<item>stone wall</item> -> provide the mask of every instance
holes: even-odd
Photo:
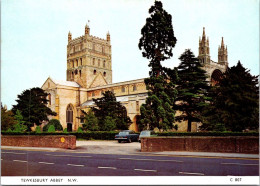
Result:
[[[1,145],[4,146],[9,146],[28,147],[47,147],[56,148],[75,149],[76,147],[76,136],[70,135],[50,135],[44,136],[38,135],[33,136],[19,135],[1,135]]]
[[[141,139],[141,152],[149,152],[172,151],[179,151],[200,152],[209,152],[232,153],[240,153],[259,154],[259,137],[221,137],[195,137],[192,136],[188,137],[166,137],[144,138]]]

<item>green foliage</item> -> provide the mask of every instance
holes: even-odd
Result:
[[[24,119],[23,121],[23,117],[20,111],[18,110],[16,110],[16,113],[14,117],[15,119],[16,124],[14,126],[14,130],[12,131],[17,132],[24,132],[28,130],[28,126],[26,125]]]
[[[220,132],[215,131],[213,132],[167,132],[155,133],[159,136],[259,136],[259,133],[257,132],[249,132],[245,133],[239,132]]]
[[[1,106],[1,130],[4,131],[9,130],[9,131],[15,128],[14,127],[14,126],[16,122],[14,116],[13,112],[10,110],[8,110],[2,106],[2,103]]]
[[[67,129],[66,127],[63,131],[63,133],[68,133]]]
[[[41,88],[34,88],[23,91],[19,96],[18,94],[17,105],[13,105],[13,109],[12,110],[14,114],[18,110],[20,110],[23,117],[23,119],[28,127],[28,131],[31,128],[34,124],[39,125],[41,124],[43,120],[48,121],[48,115],[56,115],[56,113],[46,106],[48,101],[46,98],[48,94],[44,92]]]
[[[83,130],[80,126],[77,131],[79,133],[83,133]]]
[[[176,70],[169,69],[162,66],[161,62],[168,59],[172,56],[172,49],[175,45],[177,40],[174,35],[172,24],[172,16],[165,11],[161,2],[156,0],[155,3],[149,10],[150,17],[146,18],[146,23],[141,31],[142,36],[139,42],[139,49],[142,50],[143,57],[145,57],[150,60],[148,66],[152,68],[149,73],[150,77],[145,79],[146,87],[148,91],[148,96],[145,103],[141,107],[141,113],[139,127],[143,129],[152,129],[157,128],[166,130],[176,127],[173,125],[174,121],[175,112],[173,108],[174,100],[176,96],[175,83],[177,76]]]
[[[94,114],[95,113],[91,110],[87,113],[86,114],[83,110],[84,115],[85,113],[84,119],[84,123],[82,125],[83,129],[86,130],[93,131],[97,131],[99,130],[98,119]]]
[[[49,125],[54,125],[55,129],[55,131],[63,131],[63,128],[59,120],[55,119],[51,119],[48,124]]]
[[[93,99],[93,100],[95,103],[96,107],[92,108],[92,110],[94,113],[95,117],[97,117],[98,121],[99,129],[102,130],[106,130],[104,129],[103,128],[103,124],[106,124],[106,120],[105,122],[107,116],[111,117],[115,122],[116,124],[116,128],[114,129],[123,130],[128,129],[129,126],[132,122],[127,114],[126,108],[119,102],[116,101],[116,98],[114,94],[110,91],[107,91],[103,93],[103,97],[97,99]],[[107,130],[112,127],[106,127]],[[93,117],[92,124],[94,119]],[[109,122],[110,124],[112,123],[110,122]]]
[[[105,131],[111,131],[116,129],[116,123],[115,119],[111,118],[113,117],[107,116],[106,116],[104,120],[103,128],[101,128]]]
[[[158,76],[162,69],[161,63],[160,62],[170,58],[173,54],[172,53],[172,49],[175,45],[177,40],[174,34],[172,23],[172,16],[166,12],[163,8],[163,4],[159,1],[155,1],[153,6],[150,7],[149,11],[150,17],[146,18],[146,23],[141,30],[142,37],[140,38],[138,46],[140,50],[143,50],[142,55],[148,59],[150,59],[149,67],[151,67],[153,71],[150,71],[150,76]]]
[[[52,124],[54,127],[56,132],[57,131],[63,131],[63,128],[59,120],[55,119],[51,119],[48,123],[48,124],[43,127],[43,131],[46,131],[44,132],[48,131],[48,129]]]
[[[54,133],[55,132],[55,128],[54,125],[50,125],[48,129],[48,133]]]
[[[249,71],[250,70],[245,69],[239,61],[236,66],[227,69],[223,77],[218,84],[212,91],[215,96],[212,102],[208,111],[204,111],[204,116],[205,118],[202,126],[200,127],[204,130],[213,130],[218,123],[223,123],[226,129],[226,130],[237,131],[239,132],[248,129],[254,130],[259,128],[259,97],[258,76],[252,76]]]
[[[37,126],[35,132],[38,133],[42,133],[40,126]]]
[[[14,125],[14,130],[12,131],[16,132],[20,133],[18,132],[23,132],[27,131],[27,126],[26,125],[22,125],[18,123]]]
[[[202,66],[198,59],[194,55],[188,48],[180,57],[181,62],[179,66],[177,67],[178,71],[178,76],[179,78],[177,82],[177,88],[178,94],[176,100],[175,108],[183,114],[175,117],[176,121],[183,121],[188,120],[188,127],[187,131],[190,132],[191,130],[191,122],[201,122],[201,114],[204,108],[209,105],[208,102],[211,98],[208,96],[209,86],[206,80],[207,76],[205,71],[201,68]]]

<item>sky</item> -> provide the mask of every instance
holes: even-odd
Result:
[[[9,108],[16,104],[17,95],[28,89],[35,87],[41,87],[48,77],[59,80],[66,80],[66,49],[68,42],[68,32],[72,32],[72,38],[83,36],[85,27],[89,19],[90,34],[105,39],[108,30],[111,36],[113,83],[148,77],[149,69],[147,59],[142,57],[141,52],[138,48],[138,43],[141,36],[141,30],[149,16],[148,9],[154,4],[154,0],[36,0],[1,0],[1,102]],[[204,26],[206,34],[209,38],[211,60],[217,61],[218,47],[221,43],[221,37],[224,37],[224,42],[228,49],[228,61],[230,67],[236,65],[239,59],[245,68],[248,68],[253,75],[259,75],[259,0],[162,0],[163,8],[171,15],[174,32],[177,42],[173,50],[173,57],[162,64],[168,67],[175,67],[179,65],[179,56],[188,48],[192,50],[197,57],[198,53],[199,36],[201,36]]]

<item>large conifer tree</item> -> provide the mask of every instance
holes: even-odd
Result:
[[[174,127],[173,123],[174,121],[174,116],[175,112],[172,107],[173,105],[176,92],[174,89],[174,81],[169,81],[173,76],[168,74],[168,72],[175,74],[174,71],[163,67],[161,63],[163,61],[170,58],[173,54],[172,53],[172,49],[175,45],[177,40],[174,35],[172,24],[172,16],[165,11],[161,2],[156,0],[155,3],[149,10],[150,17],[146,18],[146,23],[141,30],[142,37],[140,38],[139,45],[139,49],[143,51],[142,53],[144,57],[148,58],[150,61],[148,66],[152,68],[149,73],[150,77],[145,79],[145,83],[148,91],[148,98],[146,99],[146,103],[141,106],[141,118],[140,122],[142,127],[152,129],[156,127],[160,129],[166,129]]]
[[[247,129],[255,129],[259,128],[259,97],[258,76],[252,76],[249,71],[250,70],[245,69],[239,61],[235,67],[228,68],[222,79],[220,80],[219,84],[215,89],[215,94],[216,96],[211,106],[210,112],[206,112],[205,124],[202,125],[202,129],[209,130],[216,127],[215,125],[219,124],[224,124],[224,126],[227,130],[236,131],[241,131]]]
[[[194,55],[188,48],[180,57],[181,62],[179,66],[177,67],[179,80],[178,79],[177,88],[178,94],[176,100],[176,109],[180,111],[182,115],[176,116],[176,121],[188,121],[188,127],[187,131],[190,132],[191,130],[191,122],[201,122],[200,116],[201,112],[204,107],[208,105],[206,101],[211,99],[208,95],[209,86],[206,80],[207,76],[206,71],[201,68],[202,66],[198,59]]]
[[[33,88],[23,91],[22,94],[18,95],[18,99],[16,100],[17,104],[18,105],[13,105],[13,109],[12,110],[15,114],[17,110],[21,111],[22,116],[25,123],[28,127],[29,131],[31,126],[32,127],[35,122],[36,125],[40,125],[44,120],[48,122],[48,115],[56,115],[56,113],[46,106],[48,102],[47,97],[48,94],[44,92],[41,88],[35,87],[37,88]]]

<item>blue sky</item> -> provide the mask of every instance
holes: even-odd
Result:
[[[112,57],[113,83],[147,77],[149,71],[148,60],[142,57],[141,52],[138,48],[138,43],[141,36],[140,31],[149,15],[148,10],[155,0],[36,0],[2,0],[1,5],[1,101],[10,109],[18,95],[24,90],[34,87],[41,87],[48,77],[60,80],[66,80],[66,51],[68,31],[72,33],[73,38],[84,35],[85,24],[90,20],[90,34],[104,39],[108,30],[110,32],[112,45]],[[162,64],[169,67],[178,66],[179,62],[178,58],[188,47],[198,56],[198,43],[204,26],[209,39],[211,60],[217,61],[217,53],[218,47],[221,43],[221,37],[224,37],[224,42],[228,48],[228,56],[229,66],[235,65],[238,60],[255,75],[259,74],[259,0],[162,0],[164,8],[172,16],[174,31],[177,41],[172,58]]]

